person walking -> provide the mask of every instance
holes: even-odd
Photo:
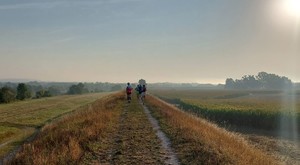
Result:
[[[140,95],[142,103],[144,104],[146,94],[147,88],[146,90],[146,85],[143,85],[141,89],[141,97]]]
[[[140,99],[140,96],[142,92],[142,86],[139,84],[138,84],[135,89],[136,90],[137,98]]]
[[[133,89],[129,82],[128,81],[126,89],[127,99],[128,103],[132,102],[131,101],[131,97],[132,89]]]

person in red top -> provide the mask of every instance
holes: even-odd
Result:
[[[127,99],[128,103],[132,102],[131,101],[131,94],[133,89],[129,82],[128,81],[126,89]]]

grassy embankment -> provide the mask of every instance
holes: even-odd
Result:
[[[175,107],[165,103],[151,96],[147,97],[147,105],[151,108],[149,108],[155,117],[159,119],[162,128],[170,138],[172,143],[172,146],[178,154],[179,160],[182,164],[265,164],[276,164],[272,158],[250,145],[241,138],[236,135],[218,127],[206,121],[183,112],[179,110]]]
[[[1,158],[10,151],[14,149],[18,145],[22,144],[25,139],[33,135],[35,131],[54,119],[59,117],[65,114],[73,111],[84,105],[88,104],[108,94],[109,93],[98,93],[96,94],[79,95],[69,96],[62,96],[47,98],[33,100],[29,100],[7,104],[1,104],[0,107],[0,158]]]
[[[103,143],[109,140],[107,135],[112,131],[114,124],[118,122],[119,116],[121,113],[118,102],[123,99],[123,95],[117,94],[109,97],[105,97],[89,105],[82,107],[74,113],[65,116],[57,121],[43,127],[41,131],[34,141],[23,145],[21,151],[16,155],[15,159],[8,164],[74,164],[78,163],[79,159],[84,156],[87,159],[92,159],[89,157],[93,156],[93,153],[87,153],[86,156],[84,151],[94,151],[93,147],[100,147],[98,146],[90,145],[95,141],[104,137]],[[103,145],[104,148],[109,146]]]
[[[168,90],[153,91],[154,94],[169,102],[177,105],[182,109],[223,125],[236,125],[268,130],[275,130],[282,129],[287,130],[291,125],[282,125],[282,123],[291,123],[286,121],[298,121],[298,125],[300,125],[300,96],[296,94],[294,95],[288,93],[286,94],[281,91],[238,91],[216,90]],[[299,128],[298,127],[300,133],[300,126]]]
[[[41,132],[33,142],[23,145],[22,150],[10,164],[163,164],[161,147],[159,141],[140,104],[135,99],[131,104],[127,104],[124,99],[124,93],[118,93],[104,98],[97,101],[90,106],[69,115],[51,124],[44,127]]]

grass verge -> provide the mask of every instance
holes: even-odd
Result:
[[[150,110],[153,114],[160,122],[162,128],[170,138],[172,143],[172,146],[178,154],[179,161],[183,164],[262,164],[266,165],[271,164],[276,164],[273,158],[265,154],[260,150],[250,145],[242,138],[236,135],[218,127],[206,121],[183,112],[171,105],[167,104],[156,98],[149,96],[147,99],[147,104]]]
[[[74,113],[66,116],[54,123],[45,126],[33,142],[29,143],[23,145],[21,150],[11,162],[4,162],[8,164],[59,164],[83,164],[88,159],[82,159],[85,155],[85,151],[93,151],[90,144],[95,141],[110,138],[106,135],[111,131],[113,125],[117,122],[120,114],[119,102],[123,99],[123,95],[119,93],[101,99],[90,105],[87,105],[78,110]]]
[[[97,94],[75,95],[70,95],[39,99],[29,100],[24,101],[20,102],[16,102],[9,104],[0,104],[0,161],[10,152],[14,150],[18,146],[31,136],[38,130],[46,124],[68,113],[75,111],[80,107],[88,104],[108,94],[109,93],[95,93]]]
[[[40,99],[21,101],[23,102],[16,102],[9,104],[0,104],[0,122],[3,123],[3,122],[13,124],[18,124],[24,126],[36,127],[40,127],[44,125],[48,120],[56,117],[65,113],[70,112],[79,107],[86,104],[91,103],[100,98],[108,94],[109,93],[95,93],[97,94],[75,95],[67,95]]]

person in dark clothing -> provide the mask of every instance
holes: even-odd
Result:
[[[141,89],[141,91],[140,98],[144,105],[144,102],[146,94],[147,88],[146,90],[146,85],[143,85]]]

